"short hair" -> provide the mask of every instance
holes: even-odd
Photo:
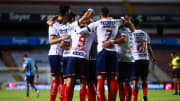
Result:
[[[133,18],[133,23],[136,28],[139,27],[140,27],[140,21],[139,20],[135,18],[134,20]]]
[[[175,51],[171,51],[171,54],[176,55],[176,52]]]
[[[76,17],[75,13],[71,12],[67,18],[66,19],[65,23],[70,22],[72,21],[73,20],[71,19]]]
[[[103,7],[102,9],[101,7],[101,12],[102,16],[107,17],[109,16],[109,9],[105,7]]]
[[[26,54],[24,54],[24,57],[27,58],[29,56]]]
[[[59,9],[59,15],[64,16],[68,11],[69,13],[70,7],[71,6],[66,6],[68,5],[64,6],[60,6]]]

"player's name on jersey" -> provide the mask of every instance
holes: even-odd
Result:
[[[138,54],[139,57],[146,57],[147,56],[146,52],[145,54]]]
[[[110,25],[115,25],[117,23],[114,21],[103,21],[99,22],[103,25],[107,25],[105,26]]]
[[[145,36],[145,34],[143,33],[135,33],[135,36]]]

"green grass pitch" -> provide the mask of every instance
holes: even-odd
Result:
[[[30,98],[28,99],[24,99],[25,94],[25,90],[13,90],[15,91],[10,90],[8,91],[4,90],[0,90],[0,101],[49,101],[49,90],[40,90],[40,95],[38,99],[35,95],[35,94],[34,90],[30,90]],[[148,90],[148,101],[180,101],[180,95],[172,95],[174,91],[158,90]],[[73,101],[79,101],[79,91],[75,91],[74,94]],[[138,101],[143,101],[142,98],[142,90],[139,91]],[[119,97],[117,95],[117,101],[119,101]],[[57,101],[59,101],[58,96],[56,100]],[[106,94],[107,96],[107,92],[106,90]],[[88,101],[87,99],[86,101]]]

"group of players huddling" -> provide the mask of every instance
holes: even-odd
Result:
[[[141,81],[144,96],[142,100],[147,101],[147,83],[146,83],[148,72],[149,56],[154,63],[155,60],[153,56],[150,45],[150,40],[148,34],[140,29],[139,22],[140,21],[136,20],[132,23],[127,16],[123,17],[119,19],[115,19],[109,16],[109,10],[106,8],[102,8],[99,14],[101,19],[93,22],[94,9],[89,9],[83,12],[82,16],[76,21],[76,15],[70,11],[70,6],[61,6],[60,9],[59,15],[53,17],[48,20],[47,23],[49,26],[49,38],[50,48],[48,56],[51,68],[52,81],[50,93],[50,101],[55,101],[58,91],[59,93],[59,101],[72,101],[73,97],[74,88],[76,81],[76,79],[80,79],[80,101],[85,101],[87,93],[88,101],[106,101],[104,86],[105,81],[108,87],[108,101],[116,101],[116,95],[119,88],[119,93],[120,101],[131,101],[131,96],[133,96],[133,101],[137,101],[138,91],[138,83],[139,79],[143,80]],[[133,82],[133,89],[131,88],[130,83],[131,79]],[[62,69],[63,67],[63,76],[61,75]]]

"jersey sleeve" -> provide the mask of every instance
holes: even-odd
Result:
[[[52,36],[58,36],[58,32],[54,24],[50,26],[49,27],[49,37]]]
[[[116,22],[118,22],[118,26],[120,26],[124,25],[124,19],[115,19]]]
[[[97,26],[99,22],[97,21],[98,22],[94,22],[88,25],[87,28],[89,32],[96,32]]]
[[[23,67],[27,67],[28,61],[27,60],[23,63]]]

